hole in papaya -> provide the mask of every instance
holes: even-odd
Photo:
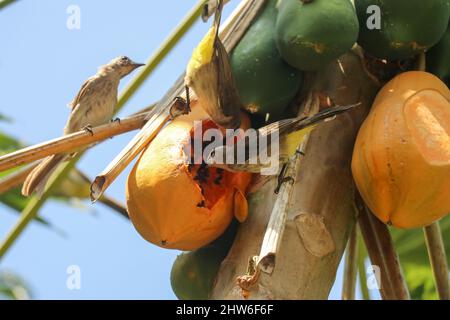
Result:
[[[188,173],[198,185],[201,191],[203,198],[197,205],[197,207],[210,209],[228,192],[232,192],[233,188],[232,184],[233,174],[220,168],[211,167],[206,164],[203,158],[201,164],[195,164],[194,157],[195,136],[194,133],[195,128],[192,128],[190,134],[190,143],[191,155],[190,164],[188,164]],[[201,124],[202,128],[201,128],[203,135],[207,129],[218,129],[218,126],[212,120],[204,120]],[[202,140],[201,145],[202,153],[208,145],[215,141],[206,141]]]

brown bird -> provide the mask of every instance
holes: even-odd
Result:
[[[143,64],[133,62],[132,60],[125,56],[121,56],[111,60],[108,64],[101,66],[96,74],[88,79],[82,86],[76,97],[69,105],[72,110],[64,130],[65,135],[85,129],[90,131],[92,126],[98,126],[109,122],[113,116],[117,101],[118,86],[121,79]],[[27,177],[22,188],[22,194],[29,197],[35,190],[39,196],[44,190],[47,180],[60,163],[74,156],[67,154],[55,154],[44,159]]]

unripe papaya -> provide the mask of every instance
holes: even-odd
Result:
[[[183,300],[203,300],[208,299],[216,274],[224,257],[212,246],[207,246],[194,251],[181,253],[176,259],[172,267],[171,274],[171,287],[178,299]]]
[[[437,76],[441,79],[448,85],[450,85],[450,29],[449,27],[441,40],[440,40],[438,44],[433,47],[427,52],[426,59],[427,70]]]
[[[172,289],[175,294],[179,299],[186,300],[203,300],[208,299],[221,263],[226,256],[234,240],[237,230],[238,222],[234,221],[222,236],[221,236],[211,244],[207,246],[191,252],[185,252],[177,256],[172,268],[170,277]]]
[[[353,6],[349,0],[314,0],[310,1],[294,0],[282,0],[279,6],[279,12],[276,25],[276,39],[279,51],[284,59],[291,65],[300,70],[310,71],[320,69],[349,50],[353,46],[357,39],[359,26],[357,17]]]
[[[396,0],[392,1],[378,0],[355,0],[356,9],[361,27],[358,40],[358,44],[365,49],[365,51],[380,59],[395,60],[411,58],[415,55],[428,49],[437,43],[443,35],[448,25],[450,13],[450,0]],[[367,19],[379,19],[379,26],[371,21]],[[380,13],[379,17],[375,16]]]
[[[290,101],[294,98],[302,83],[302,74],[297,70],[288,65],[282,58],[276,47],[275,38],[275,25],[277,12],[276,5],[277,0],[269,0],[259,17],[254,21],[242,39],[233,51],[231,57],[231,64],[233,73],[241,100],[249,112],[258,114],[264,116],[268,113],[271,114],[271,118],[279,116],[283,112]]]

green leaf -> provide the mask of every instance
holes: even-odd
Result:
[[[0,114],[0,121],[9,122],[13,121],[11,119],[11,118],[8,117],[2,114]]]
[[[415,264],[423,266],[428,266],[430,265],[423,232],[422,228],[407,230],[403,230],[394,228],[390,228],[391,234],[395,244],[396,249],[400,257],[402,262],[410,264]],[[439,222],[441,229],[447,256],[447,263],[450,263],[450,215],[445,217]]]
[[[410,291],[411,299],[420,300],[438,300],[438,295],[435,286],[433,276],[430,267],[420,265],[416,264],[411,264],[405,263],[401,266],[403,267],[404,275]]]
[[[422,228],[406,230],[391,228],[391,234],[393,238],[397,252],[398,252],[404,273],[412,299],[438,299],[437,291],[435,287],[433,274],[431,268],[425,241],[424,234]],[[447,263],[450,263],[450,216],[447,216],[439,222],[441,229],[447,256]]]
[[[0,274],[0,300],[4,299],[15,300],[19,299],[22,300],[27,299],[31,299],[32,297],[31,291],[29,287],[24,280],[17,275],[11,272],[6,271],[2,271]]]
[[[5,193],[0,194],[0,202],[12,209],[20,213],[25,207],[29,201],[29,199],[22,196],[20,191],[20,187],[12,189]],[[8,153],[24,147],[26,146],[16,139],[4,133],[0,132],[0,155]],[[0,173],[0,178],[6,176],[11,173],[17,170],[19,168],[15,168]],[[36,221],[37,221],[44,225],[49,226],[52,224],[40,217],[36,217]]]
[[[18,140],[2,132],[0,132],[0,155],[6,154],[16,150],[24,147],[24,144],[22,143]]]

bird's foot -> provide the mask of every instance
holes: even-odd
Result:
[[[275,194],[278,194],[282,185],[287,182],[291,182],[294,183],[295,181],[293,177],[289,176],[285,176],[287,167],[287,164],[284,164],[278,177],[278,182],[277,186],[274,191]]]
[[[110,123],[116,123],[116,122],[120,124],[121,124],[121,119],[117,117],[112,119],[111,118]]]
[[[81,129],[85,131],[90,133],[93,137],[94,133],[93,132],[93,127],[91,125],[87,125],[81,128]]]
[[[291,182],[294,183],[295,181],[295,179],[293,177],[289,176],[288,177],[284,177],[281,179],[279,179],[278,184],[275,190],[274,191],[275,194],[278,194],[282,185],[283,184],[287,182]]]
[[[181,97],[176,97],[174,100],[172,105],[170,109],[170,114],[171,120],[181,115],[189,114],[191,110],[188,101]]]
[[[191,112],[190,103],[190,90],[188,86],[186,84],[185,89],[186,99],[183,98],[179,96],[175,98],[169,112],[170,114],[171,120],[181,115],[189,114]]]

